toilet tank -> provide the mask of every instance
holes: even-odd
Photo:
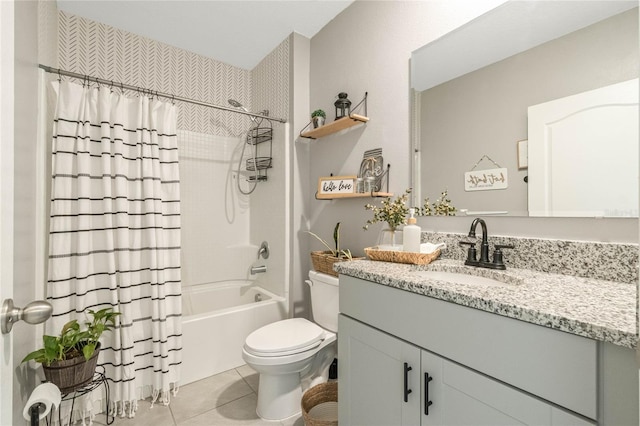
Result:
[[[309,276],[310,280],[306,282],[310,287],[313,321],[323,328],[336,333],[338,328],[337,324],[338,322],[339,306],[338,299],[339,295],[338,278],[325,274],[314,271],[309,271]]]

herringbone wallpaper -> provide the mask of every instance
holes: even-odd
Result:
[[[288,118],[289,102],[289,38],[285,40],[252,71],[242,69],[175,47],[94,21],[58,11],[58,62],[61,69],[132,85],[224,106],[228,106],[227,99],[235,99],[254,111],[269,109],[272,116]],[[239,135],[249,127],[250,121],[244,115],[178,102],[178,128],[201,133],[225,136]]]

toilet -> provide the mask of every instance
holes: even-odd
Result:
[[[276,421],[285,419],[300,413],[303,383],[317,384],[326,381],[326,374],[337,353],[336,349],[338,314],[338,278],[313,271],[309,271],[309,280],[304,281],[310,286],[313,322],[303,318],[292,318],[271,323],[254,331],[246,338],[242,354],[245,362],[260,374],[256,414],[264,420]]]

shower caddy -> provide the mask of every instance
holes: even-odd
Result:
[[[246,160],[245,167],[248,182],[260,182],[267,181],[267,170],[272,167],[272,150],[273,126],[271,121],[267,120],[268,125],[262,126],[262,120],[247,132],[246,143],[252,147],[254,155]],[[264,154],[259,156],[259,153]]]

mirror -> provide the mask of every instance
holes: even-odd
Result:
[[[459,214],[496,214],[512,216],[638,217],[638,183],[637,88],[634,93],[635,112],[625,115],[636,118],[630,153],[602,156],[602,146],[612,146],[616,138],[601,139],[598,149],[586,149],[581,139],[565,152],[563,161],[550,155],[558,150],[543,148],[544,155],[528,155],[541,151],[538,139],[533,138],[529,108],[554,101],[563,103],[566,99],[637,78],[639,73],[637,1],[509,1],[437,40],[413,52],[411,59],[411,83],[413,91],[415,128],[413,185],[416,205],[421,205],[425,197],[434,202],[445,188]],[[615,170],[623,168],[632,172],[620,178],[621,184],[615,185],[626,207],[613,206],[612,196],[604,199],[599,206],[564,206],[553,209],[529,208],[531,193],[555,192],[556,199],[567,201],[577,193],[584,193],[584,198],[592,198],[594,189],[583,177],[567,184],[566,177],[576,175],[581,169],[592,176],[609,177]],[[552,185],[538,173],[551,169],[538,163],[542,158],[562,165],[564,185]],[[604,129],[600,135],[613,135],[612,131]],[[586,106],[582,110],[594,109]]]

